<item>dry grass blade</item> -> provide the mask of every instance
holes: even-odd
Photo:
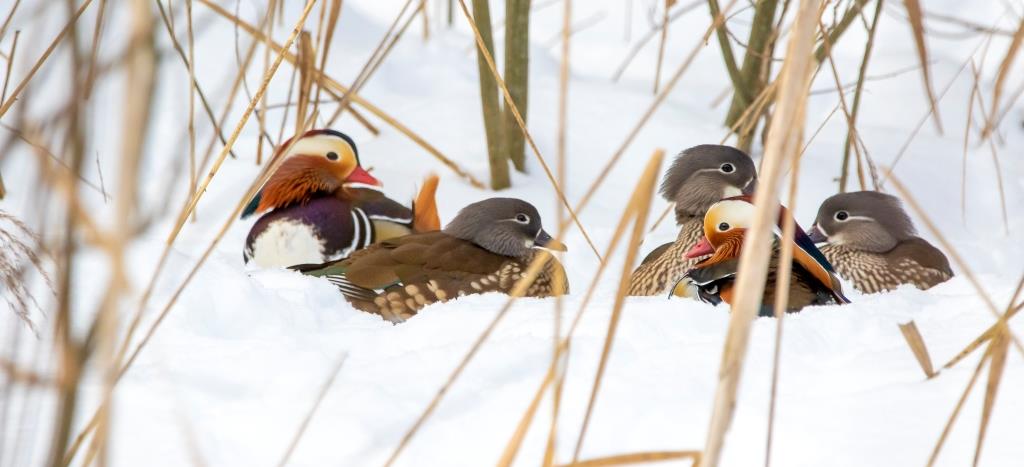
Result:
[[[979,464],[983,443],[987,430],[995,400],[1005,367],[1009,341],[1007,338],[1008,332],[1005,323],[1000,326],[1000,330],[993,338],[990,344],[990,353],[989,376],[986,389],[980,425],[973,462],[974,467]]]
[[[1024,41],[1024,20],[1022,20],[1017,30],[1014,34],[1005,56],[1000,64],[993,91],[990,112],[988,121],[983,130],[982,137],[986,138],[993,132],[998,121],[997,116],[1000,107],[999,103],[1002,94],[1006,79],[1018,54],[1022,41]]]
[[[261,85],[240,118],[226,145],[221,151],[210,170],[188,204],[179,217],[174,228],[168,238],[166,243],[173,243],[185,222],[187,218],[195,208],[197,204],[226,158],[228,153],[240,134],[256,106],[262,98],[270,82],[284,58],[284,53],[291,45],[300,32],[316,0],[307,0],[303,10],[284,46],[279,52],[274,62],[264,75]]]
[[[20,6],[21,0],[15,0],[3,23],[0,27],[0,41],[4,38],[7,30],[19,6]]]
[[[340,357],[323,383],[321,389],[309,411],[307,413],[293,437],[286,451],[277,465],[283,467],[287,464],[313,417],[319,408],[328,391],[337,377],[347,357],[347,353]]]
[[[16,102],[18,97],[52,53],[61,42],[68,32],[73,29],[77,21],[92,2],[92,0],[85,0],[81,6],[76,11],[74,15],[53,40],[44,52],[41,57],[37,60],[28,73],[16,87],[7,100],[3,101],[0,107],[0,117],[6,114],[11,107]]]
[[[18,39],[20,35],[20,31],[15,31],[15,33],[10,50],[7,57],[7,63],[3,85],[0,94],[0,103],[4,102],[6,99],[9,83],[14,64],[15,55],[17,48]]]
[[[415,434],[431,415],[441,400],[471,361],[511,308],[517,298],[522,297],[529,287],[535,280],[547,262],[553,259],[549,251],[541,250],[533,259],[521,278],[510,291],[510,296],[491,322],[473,343],[469,350],[444,383],[435,394],[428,405],[413,424],[406,432],[384,465],[389,466],[393,464]]]
[[[655,462],[675,460],[683,460],[688,459],[693,460],[695,465],[701,460],[701,451],[655,451],[653,452],[646,452],[626,454],[605,457],[579,461],[559,466],[560,467],[596,467],[615,466]]]
[[[928,460],[927,467],[932,467],[935,463],[941,450],[944,445],[959,414],[962,409],[964,404],[979,376],[982,369],[991,356],[990,352],[986,351],[982,358],[981,358],[970,379],[947,422]]]
[[[485,60],[503,95],[506,108],[510,110],[523,135],[557,194],[561,202],[568,211],[572,220],[575,224],[599,261],[603,261],[601,256],[588,233],[578,218],[576,212],[569,203],[550,168],[538,148],[526,126],[525,122],[516,105],[504,80],[498,72],[493,58],[487,48],[479,30],[464,0],[459,0],[460,6],[467,21],[473,30],[479,53]]]
[[[497,464],[498,466],[505,467],[510,466],[514,460],[521,446],[523,440],[534,418],[545,391],[550,385],[555,376],[557,365],[553,362],[549,367],[541,384],[535,393],[533,398],[528,406],[505,448]]]
[[[912,210],[922,221],[930,233],[937,239],[944,250],[957,266],[975,290],[993,316],[999,320],[1005,320],[1008,313],[1000,313],[992,299],[970,268],[957,251],[936,226],[905,187],[894,174],[893,176],[890,169],[890,179],[897,191]],[[1020,353],[1024,356],[1024,347],[1013,333],[1009,331],[1013,343]]]
[[[938,132],[942,135],[943,131],[931,80],[925,37],[925,33],[923,19],[924,16],[923,11],[918,0],[904,0],[904,2],[912,29],[916,47],[919,59],[926,92],[930,103],[932,116]]]
[[[659,45],[656,64],[653,89],[653,93],[657,95],[659,87],[665,47],[666,43],[669,24],[669,12],[671,4],[675,2],[672,0],[665,0],[664,4]]]
[[[1001,326],[1018,313],[1024,305],[1024,302],[1015,307],[1014,305],[1024,288],[1024,276],[1022,276],[1010,301],[1006,311],[1001,319],[991,326],[942,367],[945,369],[951,368],[964,358],[972,353],[984,343],[991,339],[995,334],[1001,330]]]
[[[657,183],[658,173],[665,151],[658,148],[650,158],[639,180],[623,216],[623,222],[632,219],[633,225],[632,234],[627,245],[626,255],[612,312],[597,371],[592,387],[589,400],[574,452],[573,462],[578,460],[610,355],[623,307],[630,285],[632,270],[636,261],[640,244],[645,232],[645,226],[650,210],[650,205]]]
[[[811,76],[815,67],[813,52],[814,34],[822,2],[814,0],[801,0],[787,49],[779,80],[778,103],[773,115],[755,198],[757,207],[742,250],[735,289],[739,292],[734,298],[721,366],[706,446],[700,463],[702,467],[718,466],[726,434],[733,418],[740,375],[746,354],[751,322],[760,307],[767,273],[771,238],[770,233],[777,210],[780,181],[786,162],[796,157],[801,147],[806,102]]]
[[[912,352],[921,367],[927,378],[933,378],[936,374],[926,346],[922,337],[914,321],[898,325],[900,330]]]
[[[352,102],[361,106],[403,134],[473,186],[481,189],[485,188],[485,184],[463,169],[417,134],[382,110],[327,75],[319,72],[317,77],[320,85],[337,97],[348,94]],[[261,31],[249,24],[242,21],[223,8],[209,0],[198,0],[213,11],[237,25],[258,40],[263,42],[276,51],[282,52],[286,60],[293,64],[297,64],[297,57],[286,49],[273,41]]]

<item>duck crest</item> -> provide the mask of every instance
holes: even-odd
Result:
[[[334,191],[339,187],[337,183],[323,175],[323,163],[318,157],[306,156],[293,156],[281,166],[267,182],[260,194],[255,212],[260,212],[272,208],[279,208],[298,203],[306,203],[317,193]]]

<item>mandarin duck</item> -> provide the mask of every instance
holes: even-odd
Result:
[[[392,322],[404,321],[428,304],[450,300],[460,296],[490,292],[509,293],[527,269],[539,248],[566,251],[565,246],[550,236],[542,227],[540,215],[530,203],[515,198],[492,198],[467,205],[442,231],[418,233],[383,241],[356,252],[350,258],[321,264],[299,265],[291,268],[308,275],[325,277],[339,288],[346,299],[358,309],[380,315]],[[552,256],[524,295],[534,297],[545,297],[567,293],[568,286],[564,269]]]
[[[714,204],[705,215],[703,226],[704,238],[684,255],[690,259],[712,255],[696,265],[685,274],[697,287],[699,300],[718,305],[721,301],[731,303],[733,296],[733,287],[744,237],[752,222],[755,209],[748,195],[726,199]],[[806,306],[849,303],[842,291],[841,285],[828,261],[815,246],[804,231],[797,225],[795,230],[793,258],[787,312],[795,312]],[[780,227],[776,232],[759,314],[772,317],[776,290],[777,267],[780,251]],[[786,211],[780,208],[779,225],[783,216],[788,215]]]
[[[243,257],[246,262],[252,261],[262,267],[278,267],[343,258],[377,241],[404,235],[417,231],[437,230],[440,226],[434,199],[437,182],[437,176],[428,177],[411,209],[385,196],[381,189],[381,183],[361,166],[356,145],[349,136],[333,130],[321,129],[307,132],[294,142],[286,141],[278,150],[287,151],[281,164],[242,212],[242,218],[270,210],[256,221],[247,236]]]
[[[632,274],[629,295],[640,296],[660,295],[673,290],[676,295],[693,296],[694,288],[687,287],[688,281],[678,281],[698,260],[694,258],[686,258],[684,254],[703,238],[703,220],[709,207],[723,198],[750,193],[756,182],[756,169],[750,157],[745,153],[732,147],[719,145],[700,145],[685,150],[677,156],[667,171],[659,191],[663,198],[674,204],[675,218],[680,229],[675,241],[659,246],[646,257]]]
[[[823,245],[820,250],[836,268],[840,276],[852,282],[854,288],[864,293],[874,293],[891,290],[903,284],[911,284],[923,290],[950,279],[953,272],[945,255],[927,241],[917,236],[912,222],[896,197],[875,191],[861,191],[834,195],[823,202],[809,234],[812,240]]]

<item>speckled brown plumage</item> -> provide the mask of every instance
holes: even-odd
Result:
[[[816,243],[827,243],[820,248],[840,275],[852,282],[855,288],[864,293],[875,293],[894,289],[903,284],[911,284],[921,289],[927,289],[952,277],[953,273],[945,254],[918,236],[912,221],[897,197],[876,191],[858,191],[834,195],[823,201],[809,235]]]
[[[687,259],[684,254],[697,243],[703,236],[703,217],[692,217],[682,222],[676,241],[664,245],[648,256],[632,274],[628,294],[634,296],[667,295],[682,275],[697,263],[700,259]]]
[[[876,253],[855,249],[844,245],[826,244],[820,249],[833,265],[840,276],[850,281],[855,288],[864,293],[875,293],[892,290],[903,284],[911,284],[920,289],[925,290],[952,278],[953,274],[948,261],[942,253],[924,240],[919,238],[902,241],[891,251],[884,253]]]
[[[406,236],[378,243],[355,253],[349,258],[331,265],[318,265],[317,270],[307,269],[306,273],[326,277],[341,288],[347,299],[358,309],[380,315],[393,322],[404,321],[428,304],[447,301],[460,296],[490,292],[509,293],[528,268],[537,250],[523,257],[507,257],[486,250],[472,243],[439,231]],[[564,270],[559,262],[551,258],[524,295],[534,297],[558,295],[554,289],[555,278],[559,275],[567,291],[567,281]]]

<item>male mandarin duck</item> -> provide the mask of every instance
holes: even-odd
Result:
[[[539,212],[529,203],[515,198],[492,198],[467,205],[442,231],[418,233],[383,241],[356,252],[347,259],[315,265],[299,265],[292,268],[308,275],[327,277],[357,309],[381,315],[391,322],[402,322],[428,304],[446,301],[464,295],[491,292],[509,293],[525,272],[537,252],[536,248],[565,251],[566,247],[543,230]],[[534,297],[567,294],[568,286],[564,269],[553,256],[524,295]]]
[[[703,225],[704,238],[684,255],[691,259],[712,255],[696,265],[686,275],[698,288],[698,298],[706,302],[717,304],[723,301],[730,304],[734,294],[733,286],[745,234],[752,223],[755,208],[746,195],[723,200],[713,205],[706,214]],[[796,226],[795,235],[792,240],[795,244],[787,308],[787,312],[795,312],[808,305],[841,304],[850,302],[843,294],[840,283],[829,263],[800,227]],[[779,244],[780,231],[776,232],[759,314],[763,316],[773,316],[778,261],[780,252]],[[784,209],[779,209],[782,216],[788,215]]]
[[[258,219],[249,232],[244,251],[244,259],[263,267],[278,267],[304,263],[319,262],[342,258],[377,241],[421,231],[437,230],[440,226],[434,198],[438,177],[429,176],[411,210],[381,193],[381,183],[361,167],[357,148],[353,140],[345,134],[329,129],[308,131],[295,142],[286,141],[278,151],[287,150],[283,162],[241,213],[243,219],[253,214],[269,211]]]
[[[647,296],[664,294],[674,289],[677,295],[692,296],[694,289],[686,287],[687,281],[680,282],[679,278],[697,262],[699,258],[686,258],[684,254],[700,241],[704,234],[703,225],[705,214],[712,205],[721,199],[751,192],[756,182],[756,169],[750,157],[745,153],[732,147],[719,145],[700,145],[685,150],[676,157],[666,174],[660,188],[660,193],[667,201],[675,203],[675,219],[680,228],[676,241],[659,246],[648,255],[632,274],[629,295]]]
[[[817,243],[826,242],[820,249],[844,279],[850,280],[856,289],[865,293],[875,293],[894,289],[903,284],[911,284],[923,290],[950,279],[953,273],[945,254],[917,235],[912,222],[896,197],[875,191],[861,191],[835,195],[823,201],[809,235]]]

